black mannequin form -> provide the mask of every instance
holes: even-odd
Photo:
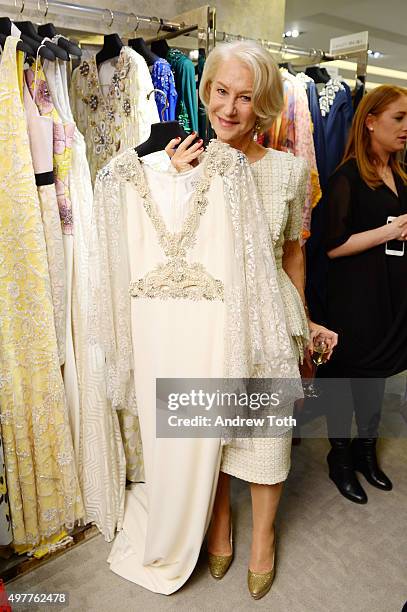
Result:
[[[150,50],[143,38],[128,39],[128,46],[130,47],[140,54],[145,60],[148,66],[152,65],[160,58]]]
[[[123,46],[123,42],[117,33],[104,35],[104,41],[102,49],[96,54],[96,62],[98,66],[102,63],[108,60],[119,56]]]
[[[68,54],[77,57],[81,57],[83,51],[77,45],[67,38],[60,36],[57,41],[58,46],[65,50]],[[41,25],[38,28],[38,34],[43,37],[54,38],[58,33],[52,23]]]

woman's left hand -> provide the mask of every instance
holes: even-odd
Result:
[[[308,346],[309,354],[310,352],[311,356],[314,351],[314,344],[317,340],[318,342],[325,341],[327,348],[327,352],[323,354],[326,362],[331,358],[334,348],[338,343],[338,334],[332,331],[321,325],[315,323],[311,321],[309,321],[310,338]]]

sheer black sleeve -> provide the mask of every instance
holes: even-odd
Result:
[[[324,243],[326,251],[336,248],[345,243],[353,233],[352,226],[352,204],[351,183],[350,179],[346,174],[339,172],[330,179],[327,190],[324,214],[324,224],[323,228],[324,236]]]

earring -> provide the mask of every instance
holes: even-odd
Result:
[[[254,132],[253,137],[256,142],[260,131],[260,122],[257,118],[254,127]]]
[[[369,129],[369,131],[373,132],[374,130],[374,128],[372,127],[367,128]]]

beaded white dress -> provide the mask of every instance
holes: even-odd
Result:
[[[308,165],[306,161],[291,154],[269,149],[264,157],[250,166],[267,218],[269,231],[277,268],[279,285],[284,305],[285,316],[292,341],[293,350],[299,359],[303,359],[304,349],[308,340],[308,323],[303,305],[297,290],[282,267],[283,249],[284,242],[297,240],[301,237],[303,204],[306,197],[306,190],[309,173]],[[290,469],[290,462],[292,430],[287,430],[281,437],[256,438],[250,447],[225,446],[222,455],[221,471],[246,481],[262,484],[274,484],[286,480]]]
[[[227,145],[212,141],[201,165],[185,173],[160,172],[141,163],[133,149],[115,158],[99,173],[95,188],[94,218],[95,230],[90,247],[89,346],[100,355],[98,372],[89,372],[89,379],[96,377],[105,381],[106,409],[99,417],[100,429],[99,444],[94,446],[94,455],[109,449],[109,462],[116,446],[116,474],[123,478],[122,456],[117,413],[123,407],[139,415],[146,483],[135,484],[124,494],[123,481],[116,482],[116,495],[109,502],[115,515],[119,532],[109,557],[110,568],[120,575],[154,592],[169,594],[180,588],[193,571],[210,517],[218,478],[221,447],[220,439],[181,439],[155,438],[156,377],[200,377],[299,376],[296,359],[287,329],[274,259],[270,247],[264,215],[245,156]]]

